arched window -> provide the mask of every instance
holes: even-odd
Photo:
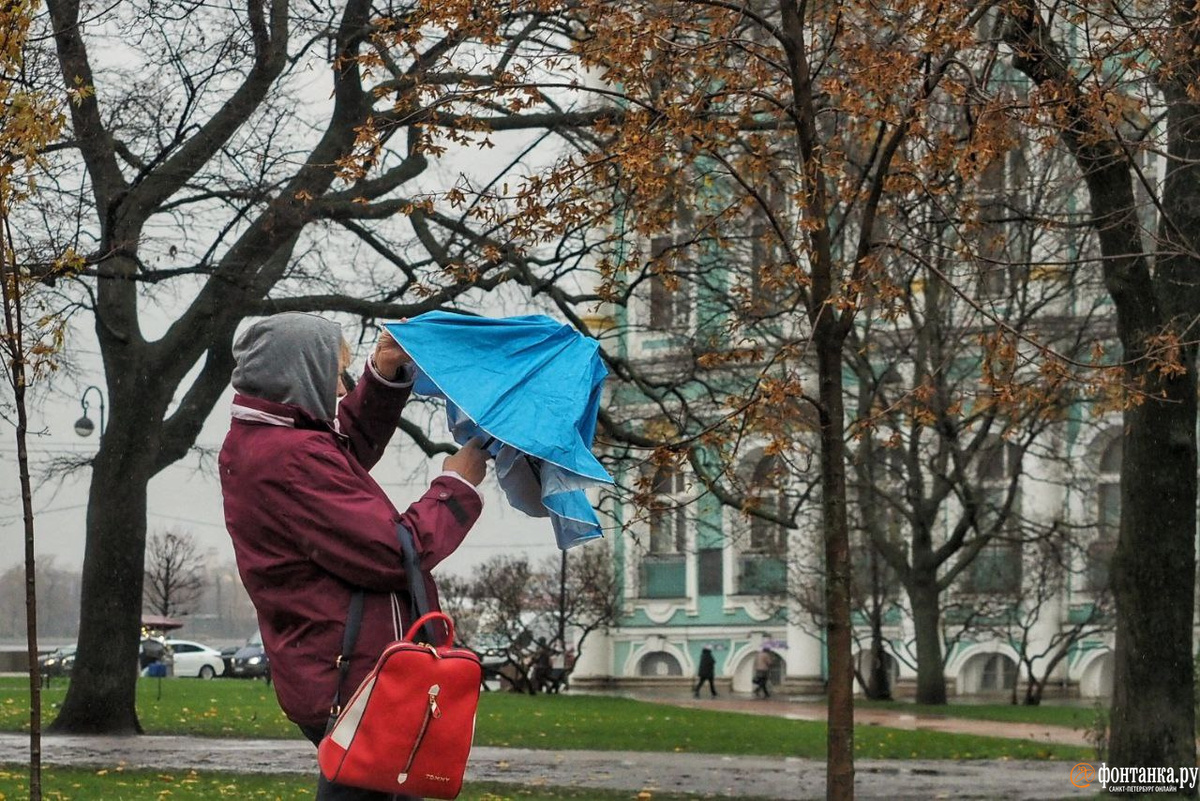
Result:
[[[738,564],[737,593],[749,595],[777,595],[785,592],[787,584],[787,529],[779,522],[750,515],[748,537],[741,543]],[[768,454],[756,458],[750,471],[750,493],[757,509],[779,517],[787,513],[788,503],[783,489],[786,482],[786,465],[778,455]]]
[[[1008,656],[1002,653],[979,653],[969,658],[963,665],[959,673],[960,691],[967,694],[982,693],[995,693],[1005,691],[1011,691],[1016,684],[1018,669],[1016,663]]]
[[[1100,537],[1116,539],[1120,523],[1120,471],[1123,454],[1123,442],[1121,436],[1115,436],[1102,453],[1100,461],[1100,475],[1098,481],[1098,526]]]
[[[684,551],[686,542],[686,523],[685,486],[683,473],[678,467],[671,465],[659,466],[653,475],[652,484],[653,499],[650,514],[650,529],[649,552],[653,554],[663,554],[680,553]]]
[[[649,536],[641,562],[640,595],[646,598],[684,598],[686,592],[687,502],[684,475],[674,464],[656,467],[651,475],[652,497],[649,510]]]
[[[691,285],[682,274],[682,259],[679,255],[686,243],[683,237],[664,236],[651,239],[651,259],[657,271],[650,277],[650,328],[660,331],[675,331],[684,330],[689,326],[691,310]]]
[[[993,438],[979,450],[977,457],[977,473],[978,493],[981,501],[980,528],[987,534],[986,529],[995,525],[999,516],[1004,513],[1004,508],[1010,492],[1012,482],[1020,473],[1022,454],[1020,448],[1016,444],[997,438]],[[1016,517],[1018,499],[1014,499],[1008,515]]]
[[[969,566],[965,588],[968,592],[984,594],[1011,594],[1019,591],[1022,575],[1021,551],[1019,540],[1011,541],[1004,535],[1013,528],[1018,512],[1019,496],[1013,498],[1006,512],[1005,507],[1013,490],[1012,483],[1020,473],[1021,459],[1020,448],[999,438],[994,438],[979,451],[977,458],[977,494],[980,507],[977,518],[977,528],[979,536],[992,538],[976,555]]]
[[[641,659],[638,666],[638,675],[645,677],[658,677],[679,676],[683,675],[682,667],[676,657],[666,651],[656,651],[648,654]]]
[[[693,286],[688,274],[694,272],[694,212],[691,205],[676,199],[666,201],[674,207],[672,230],[650,239],[649,286],[649,326],[652,330],[670,332],[688,331],[691,325]]]
[[[777,455],[765,455],[756,463],[753,471],[751,489],[756,501],[755,505],[758,510],[780,517],[787,513],[787,503],[782,489],[786,473],[785,465]],[[747,552],[779,555],[786,551],[786,528],[775,521],[752,515]]]
[[[1025,204],[1020,188],[1028,182],[1029,165],[1019,147],[1005,155],[991,160],[979,177],[979,226],[968,236],[976,252],[980,275],[978,289],[980,298],[1005,298],[1017,293],[1027,280],[1028,265],[1020,260],[1020,237],[1007,221],[1012,215],[1011,209],[1020,208]]]
[[[787,263],[787,256],[779,238],[781,233],[776,226],[782,226],[786,235],[787,219],[785,193],[772,182],[760,191],[760,199],[751,211],[749,224],[750,238],[751,313],[758,316],[773,317],[785,308],[789,293],[782,275]]]
[[[1112,438],[1101,455],[1097,485],[1096,503],[1097,536],[1087,549],[1087,588],[1094,592],[1108,589],[1110,566],[1119,531],[1121,507],[1120,486],[1120,471],[1123,454],[1123,444],[1121,436],[1117,435]]]
[[[980,677],[980,691],[987,692],[1010,690],[1016,685],[1017,667],[1014,661],[1006,655],[997,653],[987,657],[983,665]]]

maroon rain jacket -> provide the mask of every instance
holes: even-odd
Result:
[[[385,382],[368,368],[354,390],[339,403],[336,428],[296,406],[237,394],[234,400],[234,418],[219,458],[226,524],[234,545],[240,576],[255,606],[280,706],[291,720],[303,726],[325,726],[338,680],[337,666],[350,597],[357,588],[365,591],[363,619],[347,680],[341,689],[343,701],[350,696],[394,636],[393,594],[399,603],[401,635],[413,618],[395,523],[399,519],[413,532],[423,569],[428,571],[456,549],[480,514],[483,501],[473,487],[450,474],[437,477],[423,497],[401,514],[367,472],[381,457],[398,423],[410,388]],[[437,608],[436,587],[426,578],[431,604]]]

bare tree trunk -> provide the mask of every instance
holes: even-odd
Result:
[[[22,311],[22,289],[15,259],[16,252],[9,227],[7,208],[0,204],[0,234],[4,239],[0,252],[0,292],[2,296],[7,346],[17,419],[16,442],[24,531],[25,594],[28,671],[30,690],[30,800],[41,800],[41,684],[38,657],[38,646],[35,539],[34,518],[27,446],[28,419],[26,405],[26,386],[27,376]]]
[[[566,640],[566,585],[568,553],[564,549],[560,554],[559,587],[557,631],[557,636],[560,648],[565,657],[567,645]]]
[[[1118,302],[1118,324],[1125,350],[1127,383],[1146,392],[1146,401],[1128,403],[1124,416],[1124,454],[1121,469],[1121,521],[1112,572],[1112,584],[1117,613],[1110,755],[1115,765],[1194,765],[1196,760],[1193,643],[1197,517],[1197,372],[1193,329],[1200,302],[1197,290],[1197,228],[1200,224],[1199,105],[1191,101],[1191,90],[1174,86],[1168,90],[1168,166],[1163,187],[1163,212],[1151,294],[1143,300],[1158,303],[1158,316],[1120,296],[1126,288],[1115,276],[1108,276],[1110,291]],[[1162,332],[1180,340],[1175,373],[1157,364],[1146,339]],[[1192,4],[1172,3],[1174,20],[1192,20]]]
[[[1045,681],[1040,681],[1034,678],[1032,671],[1027,674],[1027,683],[1024,701],[1024,706],[1039,706],[1041,702],[1044,691]]]
[[[821,486],[825,544],[826,580],[826,620],[829,676],[827,694],[828,712],[827,799],[852,799],[854,795],[854,730],[850,560],[846,498],[845,429],[842,367],[844,332],[831,318],[832,310],[827,308],[819,318],[815,337],[818,361],[821,443]]]
[[[913,624],[917,650],[917,704],[942,705],[947,703],[946,685],[944,676],[940,616],[939,593],[936,582],[929,582],[916,578],[907,589],[912,609]]]
[[[41,785],[41,687],[40,664],[38,657],[38,630],[34,517],[26,437],[28,428],[23,385],[24,372],[23,365],[18,380],[22,385],[17,401],[17,450],[24,521],[25,556],[25,585],[26,627],[30,700],[30,801],[38,801],[42,798]]]
[[[151,476],[150,461],[157,450],[134,433],[141,428],[138,424],[118,417],[111,421],[94,465],[87,516],[87,536],[82,580],[79,648],[68,693],[51,731],[78,733],[133,734],[142,732],[136,713],[137,662],[143,590],[142,586],[148,483]],[[113,587],[112,575],[126,578]]]
[[[883,611],[882,606],[876,595],[871,612],[871,634],[869,650],[870,665],[866,689],[866,696],[872,700],[892,700],[891,676],[884,659],[886,652],[883,646],[882,621]]]
[[[884,660],[885,654],[882,631],[884,610],[887,594],[881,563],[881,557],[874,547],[870,547],[869,555],[871,574],[871,598],[870,621],[871,628],[870,651],[870,671],[866,691],[867,697],[872,700],[892,700],[891,674]]]
[[[1197,465],[1195,456],[1196,384],[1193,356],[1184,375],[1164,384],[1168,397],[1131,406],[1125,413],[1124,457],[1121,476],[1122,510],[1120,532],[1112,574],[1117,611],[1110,755],[1116,765],[1192,765],[1195,761],[1192,632],[1194,601],[1194,550]]]

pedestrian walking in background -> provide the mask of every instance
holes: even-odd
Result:
[[[753,683],[754,689],[753,693],[755,697],[769,698],[770,694],[768,687],[770,671],[774,663],[774,655],[769,646],[763,646],[755,658]]]
[[[698,680],[693,691],[693,696],[697,698],[702,687],[707,682],[711,692],[711,697],[716,697],[718,693],[715,688],[714,682],[715,674],[715,659],[711,647],[704,646],[701,652],[698,670]]]
[[[412,361],[389,334],[382,335],[357,385],[344,373],[351,354],[337,323],[311,314],[283,313],[255,322],[235,343],[233,420],[218,460],[225,514],[242,581],[255,606],[280,707],[315,745],[324,735],[336,689],[348,699],[376,663],[383,649],[414,622],[397,529],[400,522],[412,533],[423,570],[430,570],[457,549],[481,513],[482,499],[476,488],[486,474],[486,454],[473,442],[444,460],[443,469],[422,497],[401,513],[367,471],[379,461],[397,426],[412,385]],[[363,590],[361,624],[346,680],[339,686],[339,659],[351,596]],[[317,788],[317,801],[384,801],[393,795],[329,783],[322,775]],[[436,587],[426,573],[426,587],[433,608],[438,609]]]

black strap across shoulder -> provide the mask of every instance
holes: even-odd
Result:
[[[357,588],[351,596],[340,654],[335,661],[339,671],[338,680],[330,712],[330,727],[336,719],[341,709],[341,690],[350,670],[350,659],[356,643],[361,625],[364,603],[364,592]],[[401,523],[397,521],[396,530],[402,553],[411,602],[416,618],[420,618],[430,611],[424,574],[421,570],[412,533]],[[429,642],[428,632],[423,628],[418,638]]]
[[[404,561],[406,575],[409,586],[409,594],[415,615],[414,620],[424,616],[431,610],[426,589],[425,576],[420,567],[412,533],[401,523],[397,523],[397,532]]]
[[[341,688],[349,672],[351,655],[356,642],[361,624],[364,602],[364,593],[360,590],[356,590],[351,596],[346,624],[344,630],[341,651],[335,662],[338,669],[338,678],[330,713],[331,721],[340,713],[341,695]]]

